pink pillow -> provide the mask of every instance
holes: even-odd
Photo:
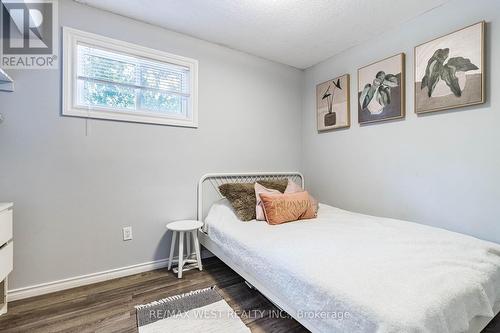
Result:
[[[302,187],[290,179],[289,178],[287,186],[284,193],[286,194],[291,193],[303,192],[304,190]],[[318,201],[312,196],[309,193],[309,199],[313,208],[314,212],[314,216],[316,216],[318,211],[319,207]]]
[[[281,194],[281,192],[277,190],[271,189],[269,189],[263,186],[256,182],[254,186],[256,198],[256,220],[266,220],[264,212],[263,207],[262,201],[260,197],[260,193],[270,193]]]
[[[315,217],[315,214],[307,191],[301,191],[299,192],[289,193],[285,194],[261,193],[259,195],[262,200],[263,208],[267,222],[272,225],[281,224],[286,222],[295,221],[302,219],[311,219]]]
[[[290,179],[288,179],[288,183],[284,193],[292,193],[301,192],[305,190],[303,189],[302,188],[302,187]]]

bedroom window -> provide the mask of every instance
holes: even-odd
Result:
[[[63,115],[136,122],[191,127],[197,127],[197,72],[198,62],[195,60],[80,31],[64,27],[63,63],[64,67],[63,98]]]

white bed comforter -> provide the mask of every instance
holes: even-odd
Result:
[[[212,207],[206,219],[206,229],[210,238],[224,250],[225,254],[264,284],[304,316],[315,332],[438,332],[467,332],[470,320],[476,316],[494,317],[494,304],[500,300],[500,245],[460,234],[414,223],[353,213],[321,204],[317,219],[300,221],[274,226],[261,221],[240,222],[226,201],[222,200]],[[311,318],[313,314],[323,316],[323,319]]]

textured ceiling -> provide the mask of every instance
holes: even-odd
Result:
[[[388,29],[396,28],[405,22],[450,0],[265,0],[86,0],[75,0],[85,4],[163,27],[172,30],[302,69],[309,67],[383,32]]]

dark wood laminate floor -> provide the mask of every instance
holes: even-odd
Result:
[[[218,286],[225,299],[234,310],[249,313],[253,310],[264,310],[265,316],[242,316],[242,320],[251,328],[252,332],[309,332],[292,318],[271,318],[268,313],[276,314],[278,310],[257,291],[249,289],[237,274],[216,258],[204,259],[204,271],[189,271],[184,273],[184,278],[179,280],[172,273],[162,269],[41,296],[10,303],[8,315],[0,317],[0,332],[104,332],[137,332],[134,306],[146,303],[166,297],[214,285]],[[483,333],[500,333],[500,316],[497,316]]]
[[[193,270],[185,272],[183,279],[178,279],[172,272],[162,269],[45,295],[9,303],[8,314],[0,317],[0,332],[120,332],[137,332],[135,305],[143,304],[166,297],[207,287],[217,285],[225,300],[237,311],[263,310],[270,311],[279,311],[257,291],[249,289],[237,274],[215,257],[203,260],[204,271]],[[308,332],[293,319],[274,319],[264,316],[260,318],[251,318],[242,316],[242,320],[251,328],[252,332]]]

